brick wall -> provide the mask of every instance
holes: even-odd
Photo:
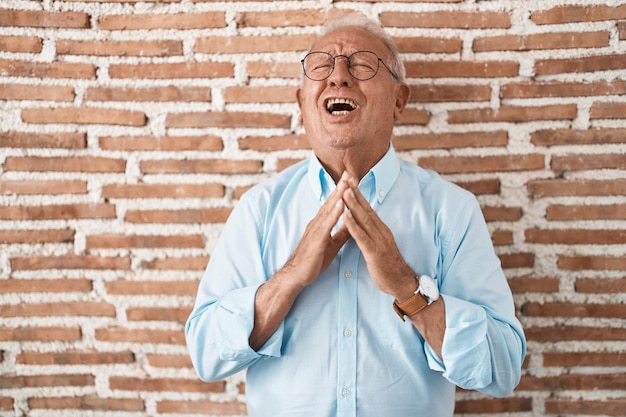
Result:
[[[0,416],[97,416],[245,415],[245,386],[241,375],[217,383],[203,384],[194,374],[184,346],[183,326],[194,300],[196,287],[222,225],[242,191],[309,154],[293,95],[301,79],[299,62],[320,22],[342,9],[355,9],[381,21],[395,37],[404,55],[413,97],[393,139],[403,158],[435,170],[478,195],[512,289],[530,343],[522,383],[508,399],[490,399],[472,392],[458,391],[457,414],[498,416],[585,415],[623,416],[626,403],[626,7],[623,1],[459,0],[216,2],[208,0],[37,0],[0,0]]]

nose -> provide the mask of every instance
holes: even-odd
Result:
[[[348,57],[341,55],[335,57],[334,69],[330,76],[328,80],[331,85],[336,86],[342,87],[349,86],[352,82],[352,77],[350,74],[349,69]]]

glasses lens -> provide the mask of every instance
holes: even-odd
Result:
[[[315,52],[307,54],[303,61],[303,68],[306,76],[313,80],[320,81],[325,79],[332,73],[334,66],[334,58],[329,54],[322,52]]]
[[[377,55],[372,52],[366,51],[360,51],[353,54],[349,57],[349,69],[352,76],[357,79],[362,80],[367,80],[373,78],[377,73],[379,66],[379,60]]]

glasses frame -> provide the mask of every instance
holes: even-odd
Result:
[[[300,61],[302,65],[304,75],[312,81],[323,81],[329,78],[334,71],[336,64],[336,59],[341,57],[346,59],[347,63],[348,73],[354,78],[360,81],[366,81],[372,79],[378,74],[381,62],[395,80],[400,80],[396,73],[389,68],[389,67],[375,52],[367,50],[359,50],[361,51],[356,51],[349,55],[340,54],[336,55],[321,51],[312,51],[306,54],[304,58]],[[354,54],[365,52],[373,54],[377,59],[377,65],[376,70],[371,77],[365,78],[358,78],[353,75],[350,69],[350,59]],[[324,54],[329,56],[333,61],[332,69],[326,77],[319,79],[312,78],[307,72],[305,68],[305,61],[311,54]]]

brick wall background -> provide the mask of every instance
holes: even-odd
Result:
[[[216,2],[208,0],[0,0],[0,416],[136,416],[245,415],[245,386],[242,375],[210,385],[198,380],[185,353],[183,326],[194,300],[197,284],[225,219],[243,191],[309,153],[293,95],[300,82],[300,61],[317,28],[330,14],[352,8],[381,21],[397,40],[403,54],[414,97],[395,133],[394,142],[402,157],[435,170],[478,195],[512,289],[530,343],[522,383],[508,399],[491,399],[472,392],[458,391],[457,415],[524,416],[626,416],[626,6],[625,1],[543,0],[251,1]]]

